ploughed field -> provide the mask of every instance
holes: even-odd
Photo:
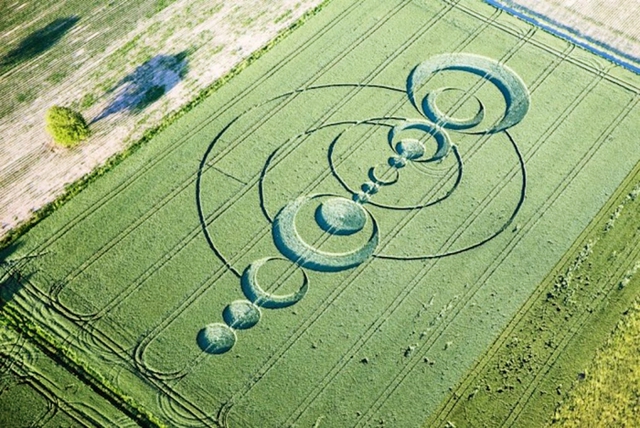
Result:
[[[602,341],[637,290],[634,266],[639,257],[634,221],[637,210],[640,116],[639,77],[479,1],[335,1],[213,95],[23,236],[10,249],[11,278],[3,292],[5,320],[35,340],[46,357],[74,367],[90,390],[139,423],[156,418],[168,426],[282,427],[287,426],[523,426],[550,420],[556,403],[578,374],[560,355],[588,361],[589,339]],[[45,370],[32,369],[27,376],[53,384],[63,382]],[[19,361],[24,348],[7,339],[4,354]],[[59,384],[59,401],[73,402]],[[97,403],[84,413],[95,418]]]

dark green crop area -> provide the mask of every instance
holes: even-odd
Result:
[[[140,425],[259,427],[380,427],[454,426],[540,426],[534,402],[552,418],[555,405],[581,369],[562,360],[582,353],[604,339],[638,289],[631,270],[639,257],[637,238],[625,243],[621,235],[634,231],[638,201],[628,196],[636,187],[640,126],[640,77],[478,1],[420,0],[335,0],[250,66],[12,244],[4,255],[11,287],[5,287],[3,313],[13,330],[25,319],[34,326],[21,333],[38,337],[37,348],[84,380],[87,397],[96,395]],[[45,402],[40,391],[30,386],[7,389],[26,402]]]

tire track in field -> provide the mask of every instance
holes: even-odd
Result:
[[[40,395],[40,398],[46,402],[47,408],[42,413],[37,420],[33,421],[30,426],[43,426],[52,419],[56,412],[56,407],[60,405],[63,401],[49,388],[45,386],[43,381],[39,379],[31,367],[24,366],[14,367],[11,371],[14,377],[17,381],[12,382],[8,389],[10,390],[12,386],[28,385],[33,391]],[[82,426],[87,427],[96,426],[98,425],[88,425],[85,421],[81,421]]]
[[[64,398],[52,388],[44,384],[47,382],[54,385],[56,383],[45,377],[41,380],[36,373],[30,368],[23,368],[28,374],[13,372],[20,377],[22,382],[26,383],[45,399],[48,405],[47,410],[39,420],[35,421],[33,426],[41,427],[46,425],[56,414],[60,410],[76,421],[80,426],[90,428],[101,428],[100,422],[87,413],[82,411],[78,406],[71,403]],[[109,419],[94,407],[85,404],[85,406],[101,416],[105,421]]]
[[[24,365],[33,360],[34,356],[30,349],[25,346],[26,339],[23,335],[16,331],[5,327],[2,332],[3,336],[2,339],[8,339],[0,343],[0,369],[0,381],[9,372],[13,370],[13,365]],[[10,337],[7,332],[14,334],[14,337]]]
[[[175,391],[171,390],[165,383],[156,381],[152,378],[143,378],[136,376],[140,381],[147,385],[151,385],[156,389],[152,391],[158,395],[162,394],[171,395],[177,405],[181,407],[186,412],[190,413],[205,426],[212,427],[214,422],[210,422],[210,416],[197,407],[192,405],[190,401]],[[118,348],[121,355],[127,355],[127,350],[122,347],[122,345],[113,340],[113,338],[107,336],[100,332],[100,337],[94,335],[95,342],[101,342],[103,348],[110,349],[114,354],[118,355]],[[19,294],[14,300],[20,313],[24,317],[28,317],[32,315],[24,308],[29,307],[32,302],[27,301],[19,302],[26,299]],[[29,291],[34,295],[38,296],[42,292],[26,278],[23,283],[25,291]],[[80,332],[87,330],[87,324],[74,324]]]
[[[517,312],[513,318],[514,321],[503,330],[503,334],[497,339],[492,348],[495,346],[495,352],[490,351],[486,353],[486,357],[480,362],[478,366],[471,371],[469,376],[463,381],[462,385],[468,385],[463,387],[462,391],[468,390],[470,384],[474,382],[477,377],[477,373],[483,369],[500,347],[499,343],[503,343],[506,339],[513,331],[522,317],[531,309],[531,306],[540,295],[546,290],[539,288],[530,296],[522,307],[524,309]],[[626,117],[629,113],[637,104],[639,100],[637,97],[630,101],[630,102],[603,132],[597,141],[600,141],[606,137],[607,133]],[[448,413],[437,417],[436,422],[443,422],[450,413],[450,410],[445,410],[448,404],[442,409]],[[464,394],[461,394],[451,406],[453,407]],[[579,164],[573,168],[578,169]],[[603,216],[609,214],[606,211]],[[585,161],[580,163],[586,164]]]
[[[0,343],[0,355],[2,366],[0,366],[0,380],[6,376],[13,376],[21,381],[17,383],[13,383],[13,386],[24,383],[30,386],[47,400],[50,407],[49,409],[38,422],[40,426],[54,415],[57,407],[50,408],[52,404],[56,404],[59,408],[67,413],[70,411],[76,412],[71,416],[84,426],[92,426],[99,427],[98,423],[91,417],[77,408],[70,402],[63,398],[61,395],[45,384],[47,382],[52,385],[57,385],[56,382],[50,379],[43,373],[36,369],[34,365],[37,361],[37,357],[32,343],[21,333],[8,327],[4,330],[9,332],[13,335],[8,342]],[[5,384],[4,388],[0,388],[0,395],[3,389],[12,387]],[[87,425],[87,421],[79,418],[83,417],[91,422],[91,425]]]
[[[526,223],[522,230],[529,230],[535,226],[541,217],[562,194],[581,170],[592,158],[598,151],[601,146],[602,142],[607,136],[603,133],[596,141],[596,142],[579,162],[580,168],[574,168],[567,177],[571,179],[565,178],[565,183],[561,183],[556,189],[552,197],[535,215],[535,220],[532,225],[531,222]],[[477,286],[479,288],[483,282],[489,279],[509,253],[511,249],[517,245],[518,241],[512,241],[508,244],[512,247],[500,254],[501,259],[483,274],[484,279],[480,281],[471,288],[472,294],[469,298],[475,296],[477,290],[472,290]],[[414,355],[413,360],[403,372],[402,381],[408,376],[412,370],[419,362],[431,349],[434,344],[432,342],[425,350]],[[460,301],[453,307],[456,312],[447,322],[451,322],[466,305],[468,303]],[[624,111],[613,121],[624,120]],[[443,333],[447,326],[445,325],[442,332],[434,339],[434,343]],[[387,398],[384,393],[379,397],[383,397],[383,402],[386,402]],[[398,384],[393,388],[392,392],[400,385]],[[631,109],[625,113],[628,113]]]

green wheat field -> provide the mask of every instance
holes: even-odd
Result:
[[[640,290],[634,267],[640,258],[639,219],[640,77],[477,0],[333,0],[319,13],[199,105],[4,250],[7,269],[2,295],[0,402],[2,426],[339,427],[452,427],[545,426],[558,406]]]

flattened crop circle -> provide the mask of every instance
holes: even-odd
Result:
[[[251,302],[244,300],[237,300],[226,306],[223,312],[223,319],[227,325],[234,329],[248,329],[254,326],[259,322],[261,315],[259,308]]]
[[[230,350],[234,345],[236,341],[236,333],[228,326],[221,323],[213,323],[207,325],[202,329],[199,332],[197,336],[197,342],[202,351],[211,354],[221,354]]]
[[[327,197],[336,197],[332,195],[312,195],[300,197],[286,205],[278,214],[274,222],[273,232],[274,242],[280,253],[299,266],[317,271],[330,272],[336,272],[356,267],[372,255],[377,247],[379,240],[379,230],[376,220],[368,211],[364,210],[372,223],[372,229],[371,234],[367,242],[356,249],[348,252],[326,252],[305,241],[300,235],[296,227],[296,217],[301,208],[311,200]]]
[[[350,235],[360,231],[365,227],[367,220],[367,214],[362,206],[348,199],[340,197],[336,197],[323,202],[318,208],[316,212],[316,219],[319,226],[326,231],[336,235]]]

